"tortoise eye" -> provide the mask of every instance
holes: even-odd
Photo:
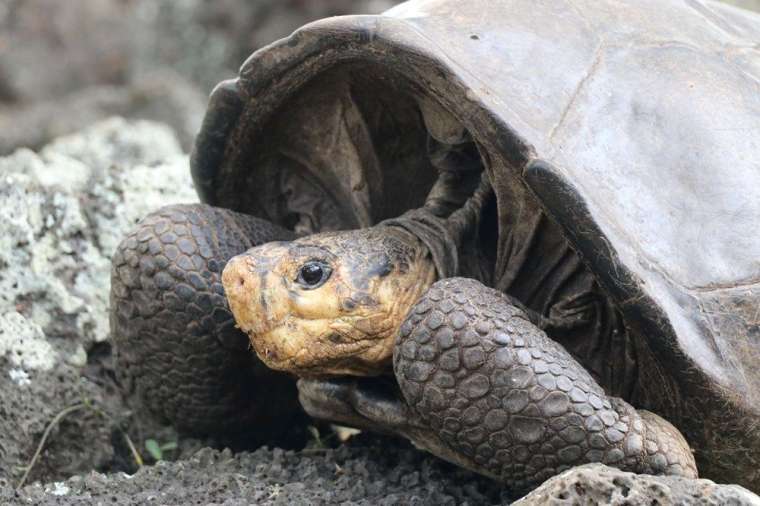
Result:
[[[313,289],[320,286],[328,280],[333,270],[326,264],[320,261],[312,260],[304,264],[299,270],[296,282],[298,283],[307,289]]]

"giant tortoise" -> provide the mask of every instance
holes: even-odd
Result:
[[[122,377],[154,413],[194,432],[267,433],[267,427],[286,425],[297,409],[295,375],[300,402],[312,416],[404,436],[432,453],[523,490],[572,465],[597,461],[642,473],[697,474],[760,489],[760,113],[760,16],[701,0],[413,0],[378,16],[337,17],[315,22],[250,56],[237,79],[221,82],[214,91],[190,163],[202,204],[168,207],[148,217],[124,241],[113,258],[112,325]]]

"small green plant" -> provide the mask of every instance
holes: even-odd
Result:
[[[312,437],[313,445],[314,448],[325,448],[325,445],[322,439],[318,428],[312,425],[307,426],[308,431]]]
[[[160,444],[154,439],[150,438],[145,441],[145,449],[151,456],[155,461],[159,461],[163,459],[164,453],[168,451],[175,450],[178,446],[176,441],[171,441],[161,444]]]

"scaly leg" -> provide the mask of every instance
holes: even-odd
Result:
[[[182,430],[198,434],[224,434],[244,431],[265,437],[269,426],[282,425],[298,408],[293,379],[265,368],[250,349],[247,336],[237,329],[226,300],[220,278],[222,270],[229,258],[249,248],[269,241],[292,239],[292,233],[257,218],[201,204],[168,206],[146,217],[122,242],[113,257],[111,293],[111,328],[116,351],[118,372],[128,390],[134,394],[149,411]]]
[[[394,355],[394,369],[402,392],[409,406],[438,436],[446,450],[458,453],[474,469],[499,478],[516,490],[523,490],[578,464],[600,462],[633,472],[649,474],[669,474],[696,477],[696,467],[688,444],[673,426],[653,413],[636,410],[622,399],[609,397],[585,370],[563,348],[530,322],[524,312],[511,303],[507,296],[470,279],[452,278],[437,282],[416,305],[401,328]]]
[[[400,331],[394,351],[394,370],[400,392],[387,388],[369,387],[371,380],[299,380],[300,400],[309,414],[371,429],[402,435],[437,456],[502,481],[516,493],[525,492],[568,468],[590,462],[600,462],[632,472],[651,474],[668,474],[696,477],[696,465],[687,443],[673,426],[652,412],[638,411],[620,398],[611,398],[561,346],[547,337],[507,296],[470,279],[452,278],[435,283],[411,310]]]

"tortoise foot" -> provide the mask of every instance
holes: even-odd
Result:
[[[352,378],[341,377],[325,379],[303,378],[298,380],[299,399],[306,412],[312,417],[366,430],[402,437],[411,441],[416,447],[427,450],[440,458],[464,467],[472,467],[461,455],[442,444],[437,434],[409,408],[398,389],[397,384],[384,378]]]
[[[635,409],[621,399],[609,397],[577,361],[530,321],[524,311],[511,303],[508,297],[473,280],[461,278],[450,278],[436,283],[412,309],[401,329],[394,351],[394,368],[401,391],[415,417],[429,427],[436,438],[429,450],[447,459],[454,452],[466,467],[499,479],[516,492],[525,491],[570,467],[586,463],[601,462],[624,470],[649,474],[667,474],[697,477],[696,467],[688,444],[675,428],[657,415]]]
[[[414,422],[394,383],[378,378],[359,378],[340,377],[325,379],[302,378],[298,380],[299,401],[307,413],[312,417],[371,431],[399,435],[406,435],[407,430]]]
[[[297,410],[296,388],[292,379],[264,367],[250,350],[247,336],[237,329],[227,304],[220,278],[223,267],[229,258],[253,246],[270,241],[291,238],[291,233],[257,218],[205,205],[170,205],[146,217],[122,242],[113,257],[111,289],[111,331],[115,347],[118,372],[123,384],[142,406],[161,420],[175,425],[181,430],[198,434],[220,434],[226,432],[255,431],[263,435],[272,421],[284,419]]]

